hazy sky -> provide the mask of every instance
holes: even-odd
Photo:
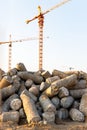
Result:
[[[87,52],[87,0],[71,0],[71,1],[57,8],[44,16],[44,37],[50,36],[49,37],[49,39],[44,38],[43,59],[43,69],[48,70],[58,69],[61,70],[66,70],[70,68],[71,67],[77,70],[83,70],[87,71],[87,58],[86,60]],[[9,37],[10,33],[12,36],[12,40],[16,40],[19,39],[37,37],[38,39],[38,20],[36,20],[27,25],[25,22],[25,20],[33,18],[34,16],[38,14],[37,8],[39,4],[42,8],[43,12],[47,10],[53,6],[61,2],[63,0],[0,0],[0,41],[9,41]],[[38,70],[38,57],[39,41],[37,40],[30,40],[30,41],[18,43],[13,43],[12,52],[12,69],[18,62],[23,62],[28,70],[34,70],[34,71]],[[8,67],[8,45],[6,44],[4,45],[0,45],[0,68],[1,68],[7,71]]]

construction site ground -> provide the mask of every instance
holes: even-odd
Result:
[[[29,125],[25,123],[23,124],[24,123],[17,125],[19,124],[15,124],[11,122],[3,122],[1,123],[0,121],[0,130],[87,130],[87,122],[82,122],[84,123],[80,122],[68,121],[58,121],[57,124],[51,124],[41,125],[41,126],[37,124],[38,125],[34,125],[30,126]]]

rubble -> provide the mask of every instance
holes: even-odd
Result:
[[[26,115],[28,123],[35,122],[37,122],[41,120],[41,119],[36,108],[34,101],[28,96],[24,93],[24,90],[20,96],[21,100],[22,100],[23,104],[24,111]]]
[[[8,75],[7,75],[5,76],[4,76],[0,82],[0,88],[3,88],[8,86],[11,85],[12,81],[13,82],[12,78]]]
[[[3,122],[11,121],[17,123],[19,122],[19,112],[17,111],[12,111],[8,112],[3,112],[0,116],[0,121]]]
[[[49,98],[48,96],[47,98],[47,95],[42,94],[39,99],[41,105],[44,112],[48,112],[46,111],[51,112],[56,112],[56,108]]]
[[[53,82],[50,86],[50,87],[47,88],[44,92],[48,97],[52,97],[58,94],[59,90],[59,88],[63,87],[63,86],[69,89],[69,88],[74,86],[75,84],[76,86],[77,81],[77,77],[74,73],[73,75],[68,76],[64,78]]]
[[[69,117],[69,113],[67,109],[65,108],[61,108],[57,111],[56,115],[56,119],[57,118],[61,120],[64,120],[68,118]]]
[[[16,111],[20,109],[22,105],[21,100],[19,99],[13,99],[10,104],[10,107],[11,109]]]
[[[84,120],[84,114],[78,110],[74,108],[71,108],[69,112],[69,114],[72,120],[75,121],[83,122]]]
[[[0,115],[2,112],[2,97],[1,88],[0,91]]]
[[[81,102],[79,108],[82,113],[86,116],[87,116],[87,93],[86,93],[82,95]]]
[[[53,70],[52,75],[49,71],[43,70],[35,72],[28,71],[23,63],[18,63],[15,68],[12,69],[7,72],[4,72],[1,68],[0,71],[0,121],[2,122],[11,121],[19,123],[21,119],[25,119],[29,125],[38,123],[39,125],[41,122],[52,123],[56,123],[55,119],[62,120],[66,120],[70,119],[71,120],[80,122],[84,122],[86,117],[87,117],[87,105],[86,101],[87,97],[87,73],[80,71],[70,71],[64,72],[57,70]]]

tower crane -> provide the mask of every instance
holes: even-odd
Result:
[[[43,68],[43,29],[44,19],[44,15],[48,13],[56,8],[57,8],[70,1],[71,0],[65,0],[56,5],[46,11],[42,13],[41,8],[42,7],[38,6],[38,15],[34,17],[30,20],[26,20],[26,24],[27,24],[35,20],[36,19],[38,19],[39,31],[39,70],[42,70]]]
[[[12,43],[23,42],[23,41],[36,40],[39,38],[35,37],[28,38],[16,40],[11,40],[11,35],[9,35],[9,41],[4,42],[0,42],[0,46],[2,44],[8,44],[8,70],[12,69],[11,68],[12,56]],[[48,38],[48,37],[47,36],[47,38]]]

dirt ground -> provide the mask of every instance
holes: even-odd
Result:
[[[20,125],[12,123],[13,122],[1,123],[0,121],[0,130],[87,130],[87,122],[81,123],[76,122],[66,121],[60,122],[59,120],[58,124],[49,124],[38,126],[40,125],[30,126],[27,124]]]

